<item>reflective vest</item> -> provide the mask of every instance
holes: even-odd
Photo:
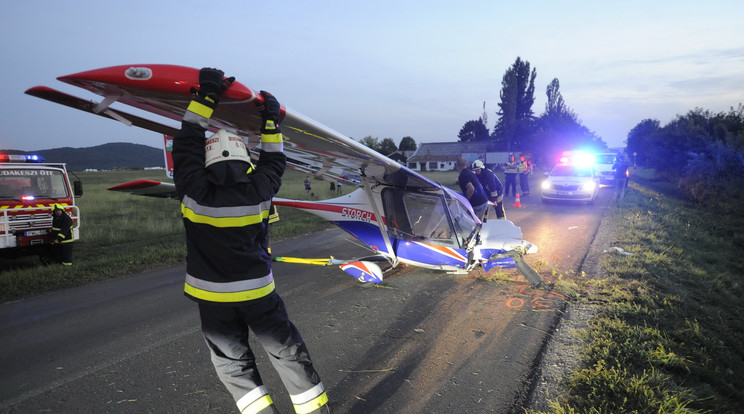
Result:
[[[517,174],[518,172],[518,164],[515,162],[510,162],[507,162],[504,172],[505,171],[506,174]]]

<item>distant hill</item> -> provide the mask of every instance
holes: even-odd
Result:
[[[139,144],[125,143],[109,143],[93,147],[77,148],[67,147],[34,151],[6,151],[10,153],[22,154],[27,153],[37,154],[43,157],[46,162],[55,162],[66,163],[69,171],[83,171],[87,169],[93,169],[102,170],[156,167],[164,167],[164,159],[162,149]]]

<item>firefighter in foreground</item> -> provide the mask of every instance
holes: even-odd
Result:
[[[72,232],[73,223],[71,218],[59,204],[54,204],[52,211],[53,216],[51,232],[53,237],[52,245],[52,249],[56,262],[66,266],[72,266],[72,254],[74,238]]]
[[[205,141],[205,132],[222,93],[232,84],[234,78],[224,79],[224,73],[218,69],[204,68],[199,73],[199,90],[192,90],[193,98],[184,115],[180,132],[175,136],[173,145],[174,179],[180,200],[187,240],[187,268],[185,295],[198,302],[202,330],[217,374],[236,402],[241,413],[278,413],[260,376],[248,341],[250,328],[270,356],[271,361],[288,391],[296,413],[329,413],[327,394],[299,332],[289,319],[284,303],[275,290],[268,244],[268,222],[271,199],[279,189],[287,161],[283,151],[283,138],[278,124],[280,105],[271,94],[261,91],[264,101],[259,107],[262,116],[261,151],[257,164],[253,166],[242,139],[222,129]]]

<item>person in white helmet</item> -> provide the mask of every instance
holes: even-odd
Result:
[[[482,186],[488,198],[493,204],[498,219],[505,219],[505,214],[503,206],[504,187],[499,179],[490,169],[486,168],[481,160],[475,160],[472,165],[472,169]],[[486,218],[488,215],[488,209],[485,216]]]
[[[205,67],[199,73],[199,90],[193,90],[193,99],[184,115],[181,130],[174,138],[173,151],[175,184],[180,200],[187,240],[186,296],[198,303],[202,331],[218,376],[235,400],[241,413],[274,413],[278,412],[261,378],[248,340],[251,330],[265,350],[288,391],[297,413],[329,413],[327,395],[300,333],[290,320],[283,301],[275,290],[268,239],[268,225],[272,198],[280,188],[282,175],[286,167],[286,157],[283,152],[283,137],[279,126],[280,106],[276,98],[264,90],[256,101],[262,117],[261,150],[257,165],[253,165],[242,138],[228,131],[220,130],[205,141],[205,135],[211,115],[218,105],[222,94],[233,82],[234,78],[225,79],[222,71]]]

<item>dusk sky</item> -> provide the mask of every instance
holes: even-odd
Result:
[[[111,142],[130,142],[159,147],[161,136],[23,94],[28,87],[44,85],[97,102],[102,98],[55,80],[59,76],[108,66],[156,63],[219,68],[251,88],[271,91],[284,105],[356,140],[369,136],[396,141],[407,135],[419,142],[454,142],[465,122],[480,118],[485,100],[489,130],[496,123],[502,76],[519,56],[537,70],[534,111],[537,116],[544,111],[546,85],[558,77],[563,98],[583,123],[612,147],[623,146],[629,130],[645,118],[657,119],[663,124],[697,107],[720,113],[744,102],[744,0],[682,1],[416,1],[351,2],[347,1],[220,2],[183,0],[121,2],[12,0],[3,2],[0,26],[3,57],[0,67],[0,107],[5,127],[0,135],[0,148],[26,150],[94,146]],[[118,109],[135,112],[124,106],[113,105]]]

